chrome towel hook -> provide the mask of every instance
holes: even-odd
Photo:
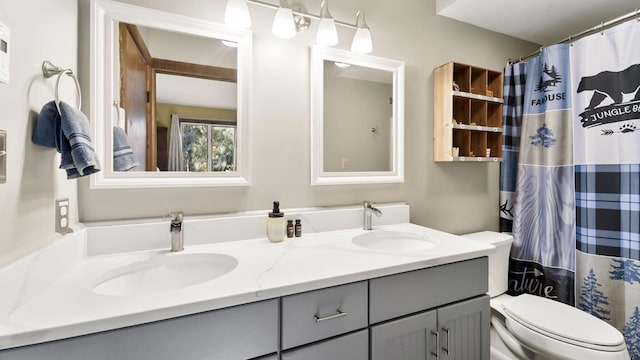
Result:
[[[71,69],[63,69],[53,64],[50,61],[46,60],[42,64],[42,72],[45,78],[49,78],[55,75],[59,75],[56,81],[55,97],[55,101],[57,109],[59,114],[61,114],[60,107],[60,98],[59,91],[61,79],[63,75],[67,75],[73,79],[76,87],[77,97],[77,106],[78,110],[81,110],[81,100],[82,96],[80,87],[79,82],[77,77]]]

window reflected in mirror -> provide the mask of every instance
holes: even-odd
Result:
[[[205,120],[191,121],[181,121],[180,126],[182,134],[182,155],[185,160],[185,171],[200,172],[212,171],[217,172],[222,172],[235,171],[235,157],[236,129],[235,125],[230,125],[220,121],[212,120]]]

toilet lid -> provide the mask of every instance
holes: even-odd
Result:
[[[556,301],[528,294],[524,294],[513,298],[504,304],[504,309],[507,316],[512,318],[531,330],[538,332],[558,340],[574,344],[579,346],[601,350],[608,350],[613,351],[625,343],[621,333],[611,325],[583,311]]]

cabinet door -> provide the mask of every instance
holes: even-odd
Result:
[[[434,330],[437,328],[437,319],[436,311],[427,312],[374,326],[371,329],[371,360],[414,360],[437,359],[434,353],[437,348],[437,337]]]
[[[490,324],[490,312],[489,297],[485,295],[481,297],[461,302],[447,306],[438,309],[438,321],[440,336],[440,360],[489,360],[490,346],[489,342]]]
[[[233,360],[246,359],[277,352],[278,300],[269,300],[260,302],[176,318],[73,338],[35,345],[0,351],[0,360],[120,360],[139,360],[143,359],[164,360],[206,360],[210,359],[223,360]]]
[[[308,346],[285,352],[282,356],[282,360],[325,360],[329,359],[334,360],[368,360],[368,333],[366,329],[358,332]]]

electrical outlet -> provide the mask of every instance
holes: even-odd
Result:
[[[348,167],[348,158],[342,158],[341,165],[342,169],[347,169]]]
[[[69,225],[69,200],[66,198],[62,199],[56,199],[55,218],[55,224],[56,232],[64,235],[70,232]]]

